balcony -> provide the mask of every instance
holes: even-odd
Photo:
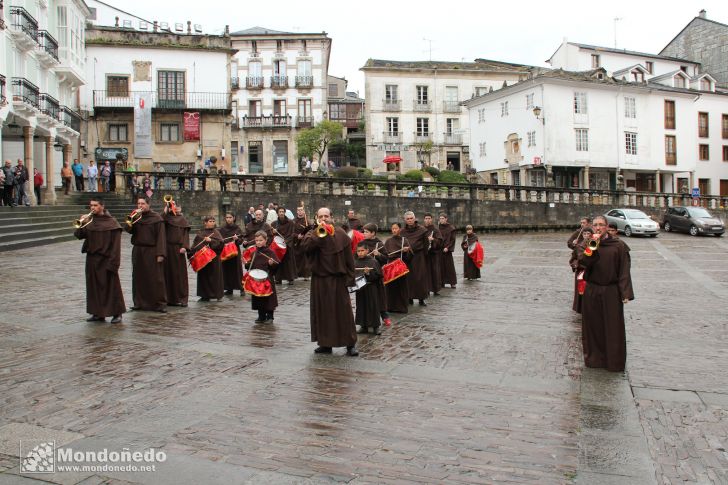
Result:
[[[413,103],[413,111],[418,112],[431,112],[432,108],[431,106],[431,102],[427,100],[414,100]]]
[[[58,43],[52,35],[48,31],[40,30],[37,37],[39,46],[37,58],[47,67],[51,67],[60,63],[58,49]]]
[[[447,132],[443,134],[444,136],[444,144],[447,145],[462,145],[462,134],[447,133]]]
[[[0,76],[0,106],[4,106],[7,104],[6,91],[6,80],[5,76],[1,75]]]
[[[461,106],[459,102],[457,101],[443,101],[443,112],[448,113],[460,113],[461,111]]]
[[[397,99],[384,99],[383,102],[383,107],[384,111],[401,111],[401,100]]]
[[[298,128],[309,128],[313,126],[313,117],[311,116],[298,116],[297,119],[296,124]]]
[[[271,79],[271,87],[274,89],[287,89],[288,87],[288,77],[286,76],[271,76],[270,81]]]
[[[258,128],[262,129],[285,128],[291,128],[292,124],[292,117],[289,115],[270,115],[266,116],[244,116],[242,119],[242,129],[253,129]]]
[[[152,109],[185,110],[216,110],[229,111],[231,107],[231,100],[230,93],[192,92],[172,92],[168,90],[163,92],[155,91],[129,91],[125,93],[117,91],[95,90],[93,94],[93,104],[94,110],[112,108],[124,108],[133,109],[136,99],[140,96],[146,94],[151,98]]]
[[[231,77],[231,89],[239,89],[239,78],[237,77]]]
[[[255,76],[251,77],[246,77],[246,88],[251,89],[262,89],[264,86],[264,78],[259,76]]]
[[[383,142],[386,144],[398,144],[402,142],[402,133],[393,131],[384,131],[383,134]]]
[[[426,132],[415,132],[414,135],[414,143],[417,144],[425,144],[429,142],[432,142],[432,137],[430,133]]]
[[[10,32],[19,50],[24,51],[34,49],[38,44],[38,23],[36,19],[29,14],[24,8],[16,6],[10,7],[11,25],[12,27]]]
[[[313,76],[296,76],[295,79],[295,84],[297,88],[301,89],[312,88],[313,86]]]
[[[60,116],[60,120],[65,127],[69,128],[77,133],[80,133],[80,129],[81,119],[80,115],[70,108],[66,106],[61,106]]]
[[[29,115],[34,113],[39,107],[39,88],[25,78],[12,78],[13,103],[19,111],[24,112]]]
[[[54,121],[60,121],[59,115],[61,111],[59,101],[47,93],[41,93],[39,96],[39,102],[41,113],[49,117]]]

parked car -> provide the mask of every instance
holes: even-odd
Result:
[[[663,219],[663,227],[666,232],[675,231],[687,232],[694,236],[701,234],[714,234],[719,237],[723,235],[725,231],[725,224],[718,218],[714,217],[705,209],[701,207],[681,206],[668,208]]]
[[[659,233],[660,227],[658,223],[651,219],[648,215],[641,211],[636,209],[622,208],[618,208],[608,211],[605,215],[608,223],[617,225],[618,232],[623,232],[625,236],[630,237],[635,234],[648,235],[655,238]]]

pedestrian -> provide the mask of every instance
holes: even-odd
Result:
[[[160,186],[160,182],[164,176],[163,174],[164,170],[161,165],[162,164],[158,163],[154,166],[154,172],[155,172],[153,177],[154,183],[153,182],[154,190],[158,191]]]
[[[588,217],[582,217],[580,220],[580,227],[570,235],[567,241],[567,246],[572,250],[576,248],[579,243],[583,240],[582,230],[586,227],[590,227],[591,223],[591,219]]]
[[[180,205],[166,204],[162,216],[165,223],[166,253],[164,264],[166,295],[167,305],[184,307],[188,306],[189,290],[187,263],[187,254],[190,250],[190,225],[183,213]]]
[[[34,190],[37,202],[37,205],[42,205],[41,198],[41,189],[44,182],[42,175],[37,168],[34,168]]]
[[[359,218],[357,218],[353,209],[349,209],[347,213],[348,227],[352,230],[361,231],[363,225]]]
[[[26,192],[25,184],[29,179],[29,175],[27,169],[24,165],[22,159],[18,159],[16,167],[15,166],[14,180],[16,195],[16,205],[20,205],[24,204],[27,206],[31,205]]]
[[[374,258],[380,266],[380,268],[386,264],[388,260],[384,250],[384,243],[377,237],[378,227],[375,223],[369,223],[364,226],[362,230],[364,238],[360,243],[365,246],[370,256]],[[378,293],[378,297],[380,304],[380,316],[385,326],[391,326],[391,320],[387,311],[386,290],[381,277],[375,284]]]
[[[138,196],[141,195],[141,188],[137,177],[134,173],[130,174],[128,179],[129,181],[129,187],[132,198],[132,203],[136,203]]]
[[[320,175],[319,172],[319,162],[316,160],[314,160],[311,164],[311,170],[314,176]]]
[[[404,214],[405,226],[401,232],[402,236],[407,239],[412,254],[412,258],[408,264],[410,272],[408,276],[409,296],[409,304],[413,304],[415,298],[419,301],[419,306],[428,306],[425,300],[429,297],[431,282],[431,278],[429,272],[429,266],[427,258],[429,243],[428,238],[429,232],[416,221],[413,211],[408,211]]]
[[[177,183],[178,181],[178,190],[182,191],[185,187],[185,168],[181,165],[180,168],[178,172]]]
[[[597,249],[592,250],[589,246],[579,250],[578,261],[585,269],[586,286],[582,302],[582,337],[584,360],[586,367],[605,368],[610,371],[619,372],[624,371],[626,359],[626,337],[624,317],[624,304],[634,299],[631,277],[631,260],[628,249],[621,240],[613,238],[607,234],[607,222],[605,217],[598,216],[593,219],[593,226],[595,233],[591,239],[597,243]]]
[[[222,191],[227,191],[227,182],[229,177],[227,175],[227,171],[223,165],[218,171],[219,179],[221,190]]]
[[[155,311],[166,314],[166,291],[164,267],[164,261],[166,254],[166,236],[164,220],[158,213],[151,210],[149,199],[141,196],[137,198],[137,208],[134,212],[139,221],[133,223],[127,222],[124,229],[132,235],[131,242],[133,246],[132,255],[132,274],[133,310]]]
[[[3,175],[3,203],[5,206],[9,206],[13,207],[17,205],[15,202],[13,191],[14,189],[14,181],[15,173],[10,160],[5,160],[4,165],[2,169]]]
[[[214,259],[197,272],[197,296],[200,296],[199,301],[206,302],[212,299],[222,300],[224,291],[223,284],[223,279],[220,253],[224,245],[222,237],[216,226],[216,222],[214,216],[206,216],[202,219],[204,227],[197,234],[192,244],[193,256],[197,254],[202,248],[207,246],[216,253]]]
[[[308,156],[304,157],[304,174],[306,175],[310,175],[311,171],[311,162]]]
[[[276,276],[275,280],[277,284],[282,284],[283,280],[288,281],[290,287],[293,285],[297,275],[296,261],[292,246],[293,241],[296,237],[296,230],[295,225],[286,215],[286,209],[283,207],[278,207],[278,219],[271,224],[274,232],[275,238],[282,238],[285,245],[286,249],[282,256],[278,256],[279,264],[276,269]]]
[[[88,192],[98,192],[98,187],[97,182],[98,170],[93,160],[91,160],[87,169],[88,187]]]
[[[112,317],[111,323],[121,323],[122,315],[126,310],[122,289],[118,272],[121,258],[121,233],[122,229],[116,219],[105,209],[103,200],[99,197],[90,198],[89,207],[91,212],[90,221],[81,216],[82,227],[77,228],[74,233],[75,238],[84,240],[81,252],[86,254],[85,274],[86,278],[86,311],[92,316],[86,320],[103,322],[108,315]]]
[[[320,237],[317,230],[309,231],[301,242],[313,272],[311,280],[310,307],[311,340],[317,342],[318,346],[314,352],[318,354],[331,354],[333,347],[346,346],[348,356],[359,356],[355,347],[357,339],[355,323],[348,288],[354,285],[354,260],[351,248],[351,241],[343,230],[334,226],[330,209],[323,207],[317,211],[317,222],[325,232],[326,237]]]
[[[579,251],[583,251],[588,241],[592,238],[593,230],[591,226],[588,226],[583,228],[582,232],[583,238],[572,251],[572,255],[569,262],[573,272],[574,272],[574,294],[572,306],[572,310],[578,313],[581,313],[583,291],[585,287],[584,273],[585,269],[581,264],[580,266],[578,259]]]
[[[73,175],[75,179],[75,187],[76,191],[83,192],[84,190],[84,168],[82,163],[78,159],[74,159],[74,162],[71,168],[72,168]]]
[[[63,166],[61,170],[61,179],[64,190],[65,195],[69,195],[71,187],[71,180],[73,176],[73,170],[68,166],[68,162],[63,162]]]
[[[255,216],[255,211],[254,207],[250,206],[248,211],[243,217],[243,222],[245,226],[254,220]]]
[[[250,260],[246,265],[249,271],[245,274],[247,291],[251,296],[251,308],[258,311],[258,317],[254,323],[274,323],[274,312],[278,305],[277,293],[273,274],[278,264],[277,256],[268,246],[267,234],[263,231],[259,231],[254,235],[255,248]],[[251,271],[262,272],[263,276],[256,276],[254,280]]]
[[[268,206],[266,214],[266,223],[271,224],[276,221],[278,217],[277,212],[275,208],[275,204],[271,202]]]
[[[109,160],[106,160],[100,170],[100,179],[103,192],[110,192],[110,180],[112,171]]]
[[[198,178],[201,188],[202,192],[206,190],[206,184],[208,171],[201,165],[200,166],[197,170]]]
[[[293,221],[296,229],[296,236],[293,242],[293,250],[296,261],[297,276],[303,278],[305,282],[311,277],[311,269],[302,247],[301,242],[308,231],[312,230],[315,226],[308,219],[304,206],[299,206],[297,210],[296,216]]]
[[[5,184],[4,186],[6,176],[3,169],[0,169],[0,206],[5,206]]]
[[[356,252],[357,256],[355,260],[356,288],[356,306],[355,323],[361,327],[356,333],[367,334],[370,327],[375,335],[381,335],[380,319],[383,306],[378,285],[382,279],[381,267],[374,257],[370,255],[366,242],[362,241],[357,245]],[[359,287],[362,282],[363,286]]]
[[[448,161],[446,168],[449,171],[453,171],[454,169],[454,165],[452,161]]]
[[[481,275],[480,270],[482,263],[483,252],[477,236],[475,233],[472,225],[466,225],[466,233],[461,244],[464,254],[463,262],[464,278],[467,280],[471,280],[480,279]]]
[[[441,260],[441,269],[442,285],[450,285],[451,289],[456,289],[457,277],[453,257],[453,253],[456,240],[456,232],[455,227],[448,222],[448,216],[443,213],[439,215],[439,228],[443,241]]]
[[[443,288],[441,266],[443,242],[443,238],[439,230],[434,224],[434,220],[432,214],[426,213],[423,218],[424,226],[428,232],[427,236],[428,240],[428,251],[427,258],[429,267],[430,281],[430,290],[435,296],[439,296],[439,290]]]
[[[243,293],[243,287],[242,280],[243,276],[242,269],[241,253],[240,248],[243,242],[244,231],[236,223],[236,216],[231,212],[225,213],[225,225],[219,228],[219,232],[222,237],[225,244],[234,244],[236,248],[236,254],[221,262],[222,268],[224,294],[228,295],[232,295],[234,290],[239,290],[242,297]]]

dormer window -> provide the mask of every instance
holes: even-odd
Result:
[[[641,83],[645,82],[644,81],[644,75],[642,71],[638,70],[634,70],[631,72],[632,78],[632,82]]]
[[[646,61],[645,63],[645,67],[647,71],[649,74],[653,74],[654,68],[654,63],[651,61]]]
[[[600,67],[600,55],[596,54],[592,54],[591,57],[592,65],[592,69],[596,69]]]
[[[680,68],[681,71],[687,74],[688,70],[688,67],[684,65],[681,65]]]
[[[684,76],[678,75],[677,74],[674,78],[674,87],[679,88],[685,88],[686,86],[686,82]]]
[[[702,91],[712,91],[712,85],[711,81],[707,78],[702,78],[700,81],[699,85],[699,89]]]

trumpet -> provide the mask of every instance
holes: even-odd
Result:
[[[85,227],[90,224],[93,220],[93,216],[94,212],[92,211],[80,218],[73,221],[73,227],[76,229],[80,229]]]
[[[328,236],[329,234],[325,223],[321,222],[322,223],[319,223],[316,229],[316,233],[319,238],[323,238]]]
[[[135,209],[126,217],[126,221],[125,221],[127,225],[131,226],[136,223],[142,218],[142,214],[141,210],[137,209]]]
[[[168,194],[163,197],[164,204],[165,203],[166,204],[168,208],[168,212],[170,212],[174,215],[178,214],[177,213],[177,208],[174,200],[172,194]]]
[[[584,251],[584,255],[587,256],[592,256],[593,252],[598,250],[600,243],[601,238],[597,238],[599,239],[590,239],[588,242]]]

